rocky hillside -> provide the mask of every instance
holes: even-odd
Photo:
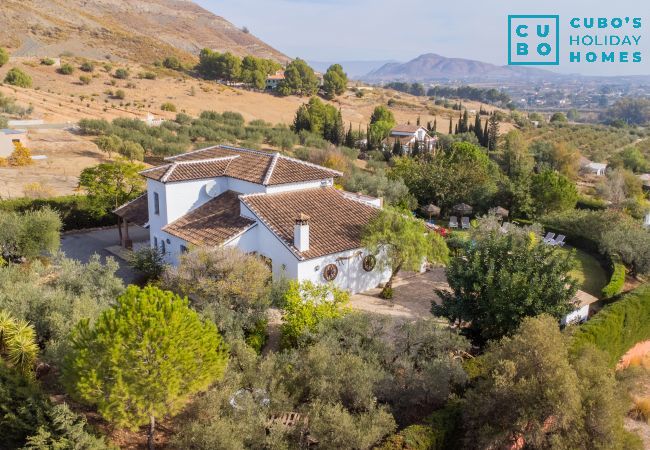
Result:
[[[478,81],[494,80],[509,81],[515,79],[529,79],[553,77],[557,74],[544,70],[507,66],[501,66],[473,60],[458,58],[447,58],[430,52],[405,63],[389,63],[366,75],[363,79],[371,82],[388,81],[426,81],[449,80]]]
[[[14,56],[56,57],[64,53],[94,59],[112,58],[118,60],[149,62],[173,54],[185,59],[190,59],[205,47],[220,51],[230,51],[239,55],[249,54],[285,62],[288,58],[251,34],[238,28],[223,18],[213,14],[188,0],[0,0],[0,46],[10,47]]]

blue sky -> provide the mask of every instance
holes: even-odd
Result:
[[[372,60],[392,59],[406,61],[424,53],[433,52],[444,56],[475,59],[501,65],[507,63],[507,14],[559,14],[561,18],[562,53],[568,52],[568,34],[571,30],[567,24],[570,17],[642,17],[642,29],[628,32],[642,35],[639,48],[643,53],[643,62],[634,64],[616,63],[568,64],[566,56],[558,70],[562,72],[577,72],[594,75],[617,75],[650,74],[650,6],[646,0],[548,0],[535,2],[518,0],[465,0],[461,1],[441,0],[194,0],[199,4],[239,26],[247,26],[253,34],[289,56],[321,61]]]

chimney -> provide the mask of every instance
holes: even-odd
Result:
[[[294,231],[294,245],[299,252],[304,252],[309,250],[309,216],[301,212],[295,220]]]

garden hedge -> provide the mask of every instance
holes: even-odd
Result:
[[[624,265],[619,261],[613,261],[612,266],[611,275],[609,283],[603,288],[602,292],[603,298],[607,299],[613,297],[618,294],[621,293],[624,287],[626,274],[626,269]]]
[[[116,217],[112,214],[99,215],[91,208],[87,199],[85,196],[70,195],[43,199],[37,199],[23,198],[0,201],[0,211],[9,211],[22,212],[40,209],[47,206],[56,211],[60,214],[63,224],[63,231],[109,226],[116,224]]]
[[[610,364],[614,366],[627,351],[637,343],[650,339],[650,284],[646,284],[625,295],[619,300],[607,306],[591,319],[577,328],[572,335],[570,347],[573,354],[586,345],[593,344],[608,354]]]

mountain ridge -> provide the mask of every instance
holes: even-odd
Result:
[[[464,58],[449,58],[433,53],[426,53],[404,63],[388,63],[362,77],[364,81],[378,82],[393,81],[435,81],[440,80],[487,81],[541,78],[557,78],[563,75],[546,70],[531,68],[507,66],[502,66]]]
[[[0,6],[0,23],[6,25],[0,28],[0,46],[10,47],[14,56],[37,57],[55,57],[65,53],[92,59],[121,59],[129,61],[150,63],[172,54],[183,59],[192,59],[205,47],[222,52],[229,51],[240,56],[251,55],[273,59],[283,63],[289,60],[287,56],[244,30],[238,28],[224,18],[214,14],[189,0],[3,0]]]

